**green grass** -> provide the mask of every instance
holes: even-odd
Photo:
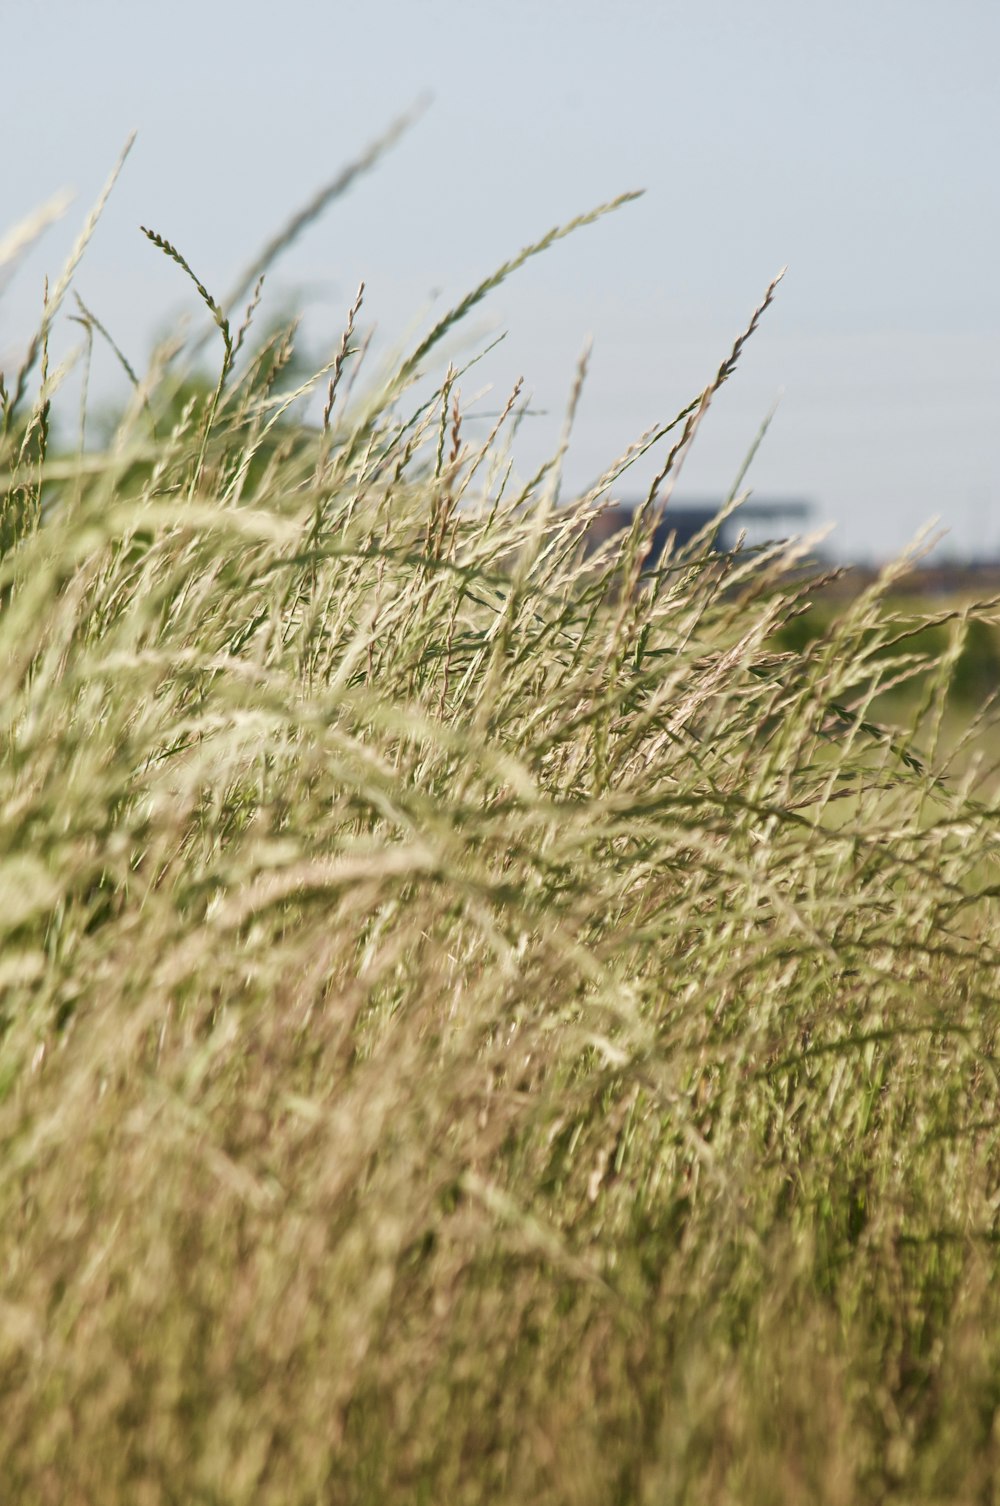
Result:
[[[557,507],[560,454],[534,479],[519,482],[507,440],[522,398],[479,428],[450,366],[427,399],[438,344],[467,309],[558,231],[503,266],[387,374],[368,376],[353,326],[313,384],[326,417],[311,429],[290,392],[291,336],[258,339],[190,273],[221,337],[217,374],[206,379],[159,354],[103,448],[74,450],[47,354],[64,278],[23,373],[5,386],[0,579],[0,1470],[4,1501],[49,1503],[623,1503],[980,1502],[994,1498],[1000,1424],[997,818],[976,765],[941,735],[975,608],[913,645],[887,603],[895,571],[795,641],[795,623],[815,594],[782,559],[721,561],[696,547],[638,578],[657,505],[595,557],[583,549],[587,527],[642,448],[662,445],[662,497],[745,336],[700,398],[611,466],[585,497]],[[914,679],[907,720],[891,729],[875,712],[896,677]]]

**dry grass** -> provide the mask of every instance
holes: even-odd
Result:
[[[45,1503],[547,1502],[551,1503],[989,1501],[998,1466],[997,812],[938,754],[933,735],[969,611],[927,675],[911,727],[886,735],[869,708],[887,678],[919,669],[881,605],[892,571],[799,652],[781,652],[779,635],[809,595],[783,568],[691,551],[639,579],[655,505],[594,559],[583,537],[625,465],[676,426],[641,440],[580,503],[555,509],[553,473],[515,483],[501,426],[475,442],[450,369],[434,401],[405,404],[448,319],[386,381],[367,387],[352,336],[312,381],[327,411],[311,432],[288,391],[291,339],[254,342],[199,284],[224,337],[220,379],[178,386],[174,364],[158,358],[102,452],[52,453],[46,328],[5,406],[0,633],[0,989],[0,1454],[4,1500]]]

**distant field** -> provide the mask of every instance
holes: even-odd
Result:
[[[837,596],[802,576],[793,557],[722,561],[695,545],[640,579],[659,504],[774,289],[703,393],[617,460],[574,505],[557,506],[563,450],[526,480],[515,469],[520,386],[476,426],[465,395],[485,380],[438,358],[466,312],[559,230],[488,278],[389,372],[368,373],[360,294],[322,371],[300,370],[292,328],[268,328],[259,284],[224,309],[169,240],[148,233],[213,321],[215,370],[161,350],[141,375],[123,359],[131,396],[99,445],[83,439],[48,346],[72,273],[54,281],[37,343],[3,388],[0,507],[0,1498],[107,1506],[472,1503],[748,1506],[991,1501],[1000,1469],[1000,1120],[997,1115],[1000,846],[990,753],[999,650],[992,608],[899,595],[893,573]],[[639,452],[662,461],[654,502],[594,555],[586,538]],[[85,341],[126,339],[77,306]]]

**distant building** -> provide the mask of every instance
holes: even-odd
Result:
[[[746,534],[745,547],[752,548],[773,541],[791,537],[802,530],[794,526],[807,520],[812,510],[810,503],[802,499],[766,498],[746,502],[718,526],[713,547],[723,554],[735,549],[741,534]],[[675,538],[675,548],[683,548],[712,523],[723,504],[717,501],[689,501],[678,503],[669,501],[654,534],[651,555],[654,559],[661,554],[671,536]],[[592,525],[591,534],[595,547],[631,524],[637,504],[626,502],[610,508]]]

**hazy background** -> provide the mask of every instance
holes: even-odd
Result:
[[[297,294],[311,350],[326,356],[361,277],[368,283],[365,312],[387,346],[398,345],[530,239],[625,188],[645,187],[646,197],[531,263],[474,316],[469,337],[509,330],[505,343],[464,382],[467,397],[491,380],[496,408],[519,373],[548,417],[526,420],[519,442],[522,471],[553,445],[584,338],[594,336],[593,360],[566,481],[580,488],[646,426],[669,417],[706,383],[779,266],[790,264],[777,300],[702,430],[678,491],[687,497],[725,492],[774,398],[784,397],[749,478],[758,494],[808,496],[840,555],[869,558],[897,551],[935,513],[949,529],[948,553],[1000,553],[1000,310],[998,185],[1000,6],[992,0],[842,0],[836,6],[787,1],[552,0],[241,1],[0,0],[6,143],[0,175],[5,230],[63,185],[78,191],[72,210],[21,268],[0,304],[0,352],[6,365],[37,319],[43,272],[56,273],[130,128],[140,137],[78,277],[79,290],[134,362],[143,363],[153,338],[180,309],[202,316],[183,275],[139,235],[140,221],[172,239],[220,297],[274,229],[409,104],[430,93],[431,106],[387,159],[304,237],[271,276],[270,308]],[[100,391],[124,394],[110,362],[101,361]]]

